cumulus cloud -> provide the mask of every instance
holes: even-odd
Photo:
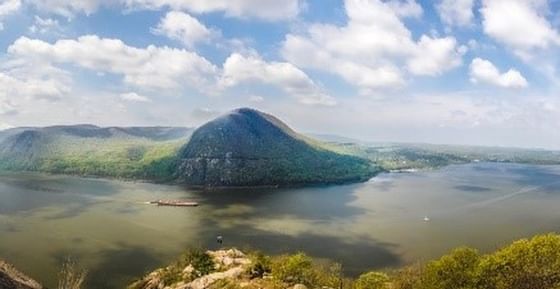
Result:
[[[412,57],[408,61],[408,68],[413,74],[420,75],[426,75],[431,76],[438,75],[446,71],[446,67],[456,67],[462,65],[462,56],[466,51],[466,47],[462,46],[458,47],[456,40],[452,37],[438,38],[434,38],[423,35],[418,42],[415,52]]]
[[[118,96],[123,100],[125,101],[136,102],[151,102],[151,99],[145,96],[137,94],[138,93],[132,92],[128,92],[126,93],[122,93]]]
[[[13,13],[19,9],[21,5],[21,0],[2,0],[4,1],[0,2],[0,17],[8,15]]]
[[[449,26],[466,26],[471,25],[474,17],[473,10],[474,0],[440,0],[436,7],[439,15],[443,23]]]
[[[254,53],[246,57],[237,53],[231,54],[220,68],[194,52],[166,47],[150,46],[143,48],[132,47],[117,39],[101,38],[95,35],[88,35],[72,39],[64,39],[51,43],[36,39],[21,37],[8,47],[8,55],[15,61],[25,63],[30,67],[53,67],[51,68],[73,66],[87,69],[100,73],[109,73],[122,76],[124,84],[142,91],[159,91],[163,89],[178,93],[186,89],[194,88],[205,94],[214,94],[238,85],[259,83],[276,86],[302,103],[313,105],[333,105],[337,102],[315,83],[306,73],[288,62],[267,62]],[[37,89],[42,88],[45,95],[56,95],[64,92],[65,87],[57,87],[55,82],[38,77],[29,82],[25,83],[26,87]],[[151,99],[134,92],[119,94],[120,99],[126,101],[147,102]],[[21,87],[24,83],[6,85],[10,87]]]
[[[257,18],[265,20],[277,20],[294,18],[299,13],[303,6],[302,0],[285,0],[281,1],[275,0],[207,0],[203,1],[197,0],[123,0],[127,6],[134,8],[146,8],[151,9],[165,7],[169,7],[173,9],[190,11],[198,14],[202,13],[223,12],[227,16],[242,18]]]
[[[71,18],[78,13],[83,13],[89,15],[95,12],[101,5],[106,4],[114,3],[116,1],[106,0],[82,0],[78,1],[74,0],[27,0],[26,2],[31,4],[38,8],[39,10],[59,15],[66,17]]]
[[[479,58],[474,58],[470,66],[471,82],[476,83],[485,83],[506,88],[523,88],[528,86],[527,80],[523,77],[519,71],[514,69],[509,69],[506,73],[501,73],[495,65],[491,62],[487,60]]]
[[[200,23],[197,19],[186,13],[178,11],[170,11],[160,21],[156,28],[152,29],[154,33],[166,36],[172,39],[179,41],[189,48],[193,48],[198,42],[208,42],[219,34],[217,30],[207,28],[204,24]]]
[[[401,17],[409,17],[418,18],[422,16],[423,10],[421,6],[414,0],[392,0],[385,2],[395,13]]]
[[[547,1],[539,0],[484,0],[481,12],[483,19],[483,28],[485,33],[495,39],[499,42],[513,49],[519,56],[526,57],[530,57],[531,53],[536,49],[545,49],[551,46],[560,44],[560,36],[558,32],[545,17],[548,13]]]
[[[23,37],[19,38],[8,48],[8,52],[12,57],[26,59],[44,63],[63,64],[70,64],[100,72],[105,72],[122,75],[125,83],[141,88],[150,89],[177,89],[188,85],[204,91],[211,89],[217,73],[217,68],[203,57],[193,52],[179,49],[151,45],[145,48],[138,48],[127,45],[118,39],[101,38],[95,35],[87,35],[74,39],[63,39],[51,44],[45,41]]]
[[[259,82],[280,87],[289,94],[295,97],[303,104],[316,105],[325,105],[329,106],[337,104],[334,98],[324,92],[302,71],[290,63],[284,62],[267,62],[255,55],[249,56],[245,56],[235,53],[228,57],[223,66],[223,73],[222,84],[227,87],[234,86],[246,82]]]
[[[20,9],[21,5],[21,0],[2,0],[4,1],[0,1],[0,21],[6,16],[7,16],[14,13]],[[4,26],[2,22],[0,22],[0,31],[4,30]]]
[[[326,71],[338,75],[350,83],[364,89],[371,89],[401,86],[405,81],[405,67],[413,74],[422,75],[437,75],[462,64],[463,48],[458,47],[456,40],[452,37],[439,38],[423,35],[418,42],[414,40],[411,33],[404,24],[390,2],[383,2],[379,0],[345,0],[345,10],[348,17],[348,23],[342,26],[327,24],[311,24],[304,33],[296,34],[288,34],[284,40],[281,52],[284,58],[298,66]]]
[[[2,64],[0,68],[0,97],[6,97],[15,101],[24,98],[31,100],[37,100],[58,101],[65,95],[71,92],[72,81],[69,75],[65,71],[47,64],[38,65],[24,61],[15,61]]]
[[[199,14],[217,12],[222,12],[227,16],[241,18],[255,18],[265,20],[274,21],[295,18],[299,13],[304,5],[302,0],[285,0],[281,1],[275,0],[206,0],[202,1],[198,0],[82,0],[78,1],[72,0],[27,0],[41,10],[46,12],[58,14],[67,17],[72,17],[76,14],[80,13],[89,14],[93,13],[102,6],[123,6],[129,9],[152,9],[171,8],[171,9],[188,11]],[[20,1],[18,0],[9,0],[12,1]]]
[[[12,116],[20,113],[21,109],[27,109],[30,105],[37,106],[47,103],[57,103],[72,91],[71,85],[71,81],[65,72],[49,65],[41,66],[35,66],[22,62],[18,62],[0,66],[0,116]]]

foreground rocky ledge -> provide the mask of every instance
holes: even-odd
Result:
[[[249,289],[258,288],[272,288],[268,286],[267,276],[261,276],[261,278],[249,278],[248,273],[253,262],[249,256],[242,252],[236,249],[228,249],[230,250],[207,251],[205,252],[213,260],[214,272],[194,278],[190,278],[196,271],[192,264],[188,264],[184,267],[177,264],[156,270],[138,281],[130,285],[127,289],[207,289],[230,288],[245,288]],[[283,287],[285,288],[296,289],[306,289],[307,287],[301,284]],[[176,272],[178,279],[174,281],[169,280],[169,272]]]
[[[44,289],[44,287],[34,280],[24,274],[20,272],[11,265],[5,262],[0,260],[0,289]]]

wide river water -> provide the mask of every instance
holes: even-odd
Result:
[[[464,245],[472,246],[484,251],[490,251],[515,239],[545,232],[560,231],[560,166],[476,163],[454,166],[432,171],[382,174],[365,183],[337,186],[268,190],[245,190],[214,192],[198,192],[176,186],[36,174],[0,174],[0,259],[4,259],[49,287],[56,287],[56,277],[62,261],[70,257],[88,270],[87,288],[120,288],[142,274],[172,261],[187,247],[217,248],[216,235],[223,235],[225,246],[259,249],[271,254],[301,251],[318,258],[326,258],[342,263],[346,272],[353,275],[368,269],[394,267],[438,257],[454,247]],[[143,203],[155,199],[186,199],[198,201],[202,206],[194,208],[157,207]],[[431,221],[423,221],[426,215]]]

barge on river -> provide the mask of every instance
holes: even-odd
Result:
[[[153,204],[159,206],[165,206],[184,207],[196,207],[199,205],[198,203],[193,201],[173,200],[157,200],[153,201],[150,201],[149,204]]]

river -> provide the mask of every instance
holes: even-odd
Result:
[[[223,236],[224,246],[257,249],[272,254],[303,251],[314,257],[330,259],[342,263],[346,274],[355,275],[365,270],[396,267],[437,257],[458,246],[467,245],[488,252],[515,239],[535,234],[560,230],[560,167],[511,164],[475,163],[464,165],[455,165],[432,171],[382,174],[365,183],[347,185],[281,189],[264,189],[211,192],[196,191],[177,186],[27,173],[6,173],[0,175],[0,256],[50,288],[56,287],[56,276],[62,262],[69,257],[88,270],[87,288],[122,288],[136,278],[157,267],[170,263],[187,247],[217,248],[216,236]],[[186,199],[198,201],[201,206],[194,208],[158,207],[144,203],[156,199]]]

